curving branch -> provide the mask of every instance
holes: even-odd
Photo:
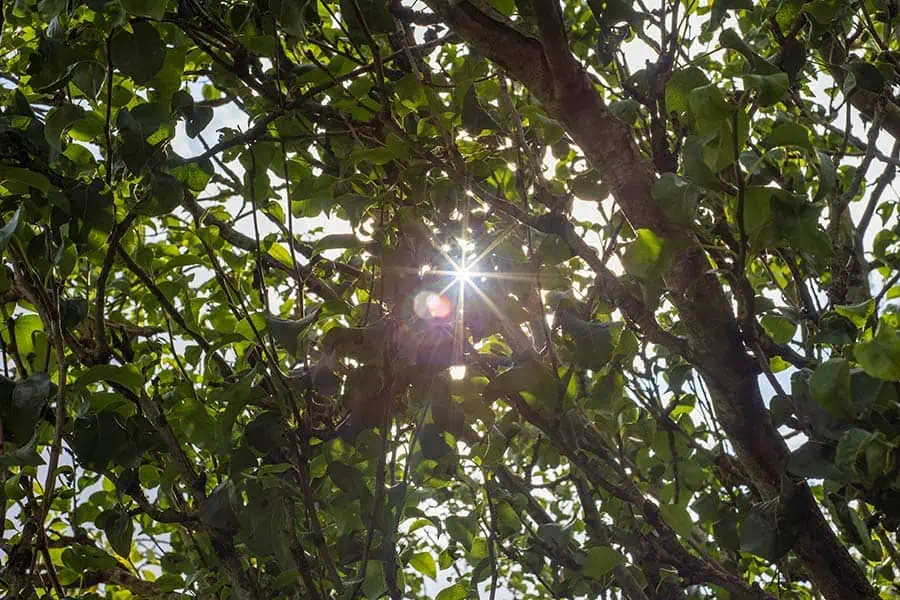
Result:
[[[537,40],[517,30],[511,23],[483,12],[470,0],[455,2],[428,0],[427,5],[476,50],[500,65],[523,84],[565,128],[607,184],[632,227],[650,229],[678,251],[664,275],[664,281],[686,331],[696,367],[707,382],[716,412],[753,484],[766,499],[778,497],[782,490],[783,467],[789,454],[788,446],[772,425],[760,394],[756,365],[741,336],[733,311],[715,274],[711,272],[707,256],[691,231],[671,221],[650,193],[657,174],[650,161],[640,153],[629,126],[613,116],[583,69],[578,78],[558,78],[552,65],[565,65],[567,48],[546,48]],[[809,509],[802,535],[795,548],[817,586],[828,599],[858,598],[874,600],[879,596],[849,553],[839,542],[805,484],[799,491]],[[543,24],[544,44],[558,40],[558,35]],[[551,6],[543,6],[549,15]]]

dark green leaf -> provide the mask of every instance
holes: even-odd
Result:
[[[96,520],[97,525],[104,531],[111,546],[116,553],[126,558],[130,555],[134,531],[134,527],[132,519],[128,512],[120,508],[116,508],[102,512]]]
[[[810,140],[810,132],[805,126],[793,121],[787,121],[781,123],[774,127],[772,131],[762,142],[763,147],[768,148],[773,148],[787,146],[793,146],[798,147],[806,151],[810,154],[815,154],[815,150]]]
[[[828,413],[837,417],[848,418],[852,416],[851,381],[849,361],[841,358],[832,358],[817,367],[810,380],[810,391],[814,400],[820,404]]]
[[[117,29],[113,34],[111,42],[111,59],[114,66],[124,74],[132,78],[136,84],[143,85],[149,82],[163,67],[166,49],[155,26],[150,21],[138,21],[132,24],[132,33],[123,28]]]
[[[0,229],[0,251],[4,251],[8,245],[10,239],[15,232],[18,225],[21,213],[21,207],[19,207],[8,222]]]
[[[48,144],[57,151],[61,150],[61,137],[74,123],[85,115],[85,110],[81,107],[74,104],[65,104],[55,108],[50,111],[47,116],[44,129],[45,138]]]

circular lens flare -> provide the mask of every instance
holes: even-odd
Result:
[[[449,317],[452,311],[452,304],[449,298],[442,294],[428,291],[426,292],[421,292],[414,298],[414,309],[417,315],[421,318],[426,318],[443,319]]]

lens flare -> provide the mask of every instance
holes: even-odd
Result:
[[[451,301],[445,294],[428,291],[418,293],[414,299],[414,310],[420,318],[424,318],[443,319],[451,315],[453,309]]]
[[[461,380],[465,378],[467,369],[465,365],[454,365],[449,368],[449,374],[452,380]]]

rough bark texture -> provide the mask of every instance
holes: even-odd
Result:
[[[435,0],[428,0],[431,7],[464,40],[526,86],[554,118],[558,119],[601,175],[633,227],[650,229],[680,250],[665,275],[665,283],[685,327],[697,367],[709,386],[717,415],[752,483],[766,499],[782,494],[782,472],[789,450],[771,423],[760,394],[755,363],[742,339],[732,309],[717,278],[710,272],[709,261],[692,233],[669,220],[650,192],[657,175],[650,161],[639,152],[630,129],[610,112],[576,60],[565,45],[564,31],[556,0],[535,0],[535,8],[543,42],[523,33],[498,17],[489,15],[468,0],[450,4]],[[805,528],[795,548],[817,589],[831,600],[875,599],[879,597],[854,560],[836,538],[807,487],[801,483],[798,492],[807,508]],[[855,102],[866,102],[859,94]]]

